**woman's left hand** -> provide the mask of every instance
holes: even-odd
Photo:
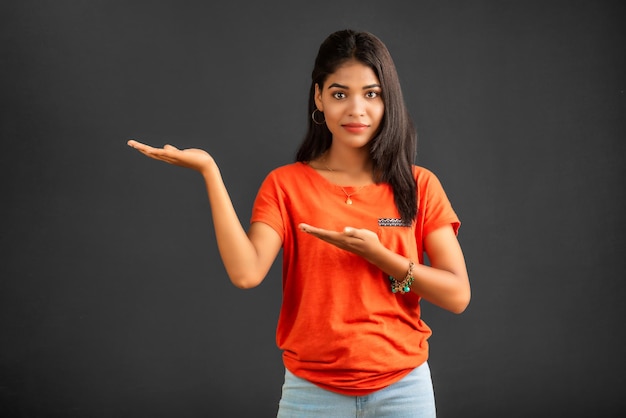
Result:
[[[381,246],[378,236],[375,232],[365,229],[359,229],[351,227],[345,227],[344,230],[339,232],[315,227],[301,222],[299,229],[304,232],[314,236],[339,248],[353,253],[363,257],[369,259],[374,252]]]

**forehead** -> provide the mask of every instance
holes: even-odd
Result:
[[[351,60],[342,64],[332,73],[327,78],[325,83],[327,87],[334,83],[335,83],[350,87],[360,88],[364,86],[368,86],[381,83],[372,69],[368,66],[356,60]]]

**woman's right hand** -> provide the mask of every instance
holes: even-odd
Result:
[[[203,173],[214,161],[213,157],[204,150],[194,148],[181,150],[171,145],[166,145],[162,148],[156,148],[142,143],[135,140],[129,140],[127,144],[131,147],[137,150],[148,157],[182,167],[189,168],[197,171]]]

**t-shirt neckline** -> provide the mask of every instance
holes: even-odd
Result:
[[[377,186],[377,184],[373,183],[362,186],[341,186],[337,184],[332,182],[323,176],[306,162],[297,162],[302,166],[306,172],[310,173],[309,175],[318,179],[328,188],[340,193],[356,193],[356,191],[362,192]]]

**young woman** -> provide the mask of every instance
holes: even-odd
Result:
[[[283,301],[277,327],[277,343],[283,354],[285,377],[278,417],[346,417],[350,416],[401,417],[436,416],[433,389],[427,361],[430,329],[420,318],[420,302],[422,298],[452,312],[462,313],[470,301],[470,286],[463,254],[456,236],[460,222],[434,173],[415,165],[416,134],[404,102],[395,66],[385,45],[373,34],[345,30],[333,33],[321,44],[314,66],[310,91],[308,132],[297,153],[296,162],[274,169],[262,183],[254,204],[250,226],[246,231],[239,221],[213,157],[201,149],[180,150],[168,144],[159,149],[131,140],[128,145],[152,158],[199,171],[206,183],[219,251],[233,285],[247,289],[261,284],[282,247],[283,251]],[[426,252],[430,265],[423,264]]]

